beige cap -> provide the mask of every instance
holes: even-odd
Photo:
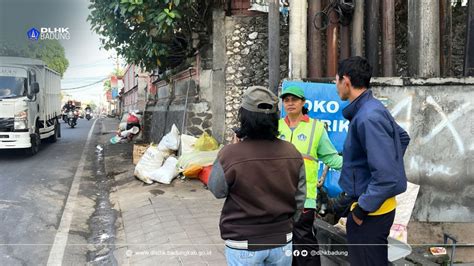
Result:
[[[267,113],[267,114],[272,113],[276,113],[278,109],[278,97],[268,89],[262,86],[250,86],[244,93],[242,99],[242,108],[252,112]]]

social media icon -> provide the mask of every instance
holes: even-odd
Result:
[[[301,253],[302,256],[305,257],[308,255],[308,251],[306,250],[302,250]]]
[[[313,250],[310,252],[311,256],[316,256],[317,255],[317,251],[315,250]]]
[[[294,250],[293,252],[293,256],[297,257],[298,256],[300,255],[300,251],[298,250]]]
[[[286,250],[285,253],[285,255],[289,257],[290,256],[292,256],[292,251],[290,250]]]

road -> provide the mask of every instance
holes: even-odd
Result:
[[[94,120],[89,121],[80,119],[76,128],[72,129],[65,124],[61,123],[62,137],[54,144],[42,144],[39,153],[32,157],[25,155],[21,152],[9,151],[0,151],[0,178],[1,182],[0,191],[0,260],[2,265],[45,265],[48,261],[50,251],[60,224],[68,194],[86,143],[87,137]],[[92,161],[87,155],[86,166]],[[83,238],[86,238],[87,232],[82,230]]]

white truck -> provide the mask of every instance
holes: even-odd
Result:
[[[60,135],[60,128],[58,117],[61,113],[61,78],[60,74],[46,67],[43,61],[35,59],[16,57],[0,57],[0,149],[25,149],[29,154],[33,155],[37,153],[41,142],[46,140],[50,142],[55,142]]]

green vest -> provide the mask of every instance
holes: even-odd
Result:
[[[324,131],[324,124],[317,120],[311,118],[309,122],[301,121],[296,128],[292,131],[286,123],[284,119],[279,119],[279,125],[280,139],[285,140],[292,143],[303,156],[305,165],[306,181],[307,190],[305,208],[316,208],[316,198],[318,177],[319,165],[317,153],[319,142]]]

